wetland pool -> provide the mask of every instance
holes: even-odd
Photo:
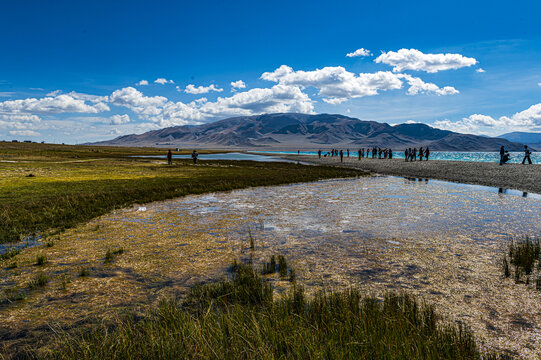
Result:
[[[220,193],[195,195],[118,210],[62,234],[47,253],[52,284],[44,291],[30,295],[23,306],[0,313],[0,319],[14,328],[25,326],[25,319],[42,319],[46,322],[64,317],[76,321],[89,315],[114,314],[114,309],[137,305],[148,306],[164,296],[185,292],[190,285],[220,277],[235,258],[253,258],[257,267],[273,254],[283,254],[296,271],[298,282],[305,286],[308,293],[322,289],[342,289],[353,286],[368,294],[379,296],[389,291],[413,293],[433,305],[453,321],[459,321],[469,325],[488,348],[505,349],[518,358],[536,358],[541,356],[541,294],[534,285],[518,284],[502,276],[501,261],[510,237],[541,235],[541,198],[537,195],[473,185],[385,176],[368,176],[355,179],[340,179],[280,186],[259,187]],[[37,246],[25,250],[17,257],[22,265],[16,270],[0,270],[0,288],[9,284],[24,284],[32,279],[35,258],[43,249]],[[119,247],[125,250],[111,265],[104,264],[104,252]],[[60,274],[73,274],[68,290],[60,290]],[[279,291],[286,291],[289,283],[270,277]],[[92,275],[85,279],[75,276],[82,266],[89,268]],[[254,242],[254,249],[250,249],[250,237]]]
[[[284,254],[297,270],[299,278],[308,289],[359,287],[370,294],[391,291],[409,291],[427,300],[454,319],[467,323],[484,340],[496,348],[512,349],[511,354],[528,357],[538,353],[541,343],[541,316],[538,311],[541,295],[528,287],[503,278],[500,265],[501,257],[510,237],[541,234],[541,199],[539,195],[442,181],[373,176],[350,180],[331,180],[312,183],[250,189],[183,198],[149,205],[146,211],[120,221],[152,221],[155,228],[165,232],[172,231],[188,218],[192,229],[225,239],[223,246],[235,246],[248,256],[249,236],[255,240],[255,256],[261,260],[273,254]]]

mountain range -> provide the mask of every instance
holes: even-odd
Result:
[[[511,132],[509,133],[503,134],[497,137],[514,142],[518,142],[526,144],[532,147],[532,148],[541,149],[541,133],[537,132],[538,133],[530,132]]]
[[[352,149],[375,146],[402,149],[408,147],[429,146],[432,151],[497,151],[503,144],[509,151],[522,151],[523,144],[503,139],[464,134],[434,128],[425,124],[416,123],[410,124],[391,125],[374,121],[361,120],[337,114],[318,114],[278,113],[253,116],[234,117],[210,123],[193,126],[177,126],[151,131],[141,134],[123,135],[112,140],[95,143],[99,145],[134,146],[156,146],[188,148],[239,149],[280,150],[307,150],[335,148]]]

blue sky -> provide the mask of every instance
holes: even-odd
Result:
[[[204,123],[232,116],[284,111],[321,113],[326,112],[391,123],[423,122],[437,127],[470,133],[496,135],[510,131],[541,131],[541,28],[538,24],[541,5],[534,1],[456,1],[452,2],[356,1],[255,2],[107,1],[22,1],[3,3],[0,15],[0,139],[24,139],[71,143],[109,139],[123,134],[138,133],[167,126]]]

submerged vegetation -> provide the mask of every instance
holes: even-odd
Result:
[[[292,285],[286,295],[276,300],[271,285],[250,264],[236,263],[233,267],[232,276],[215,283],[194,286],[184,302],[163,301],[155,312],[138,321],[132,318],[120,320],[113,326],[102,325],[80,335],[65,335],[60,337],[58,346],[49,356],[56,359],[84,358],[89,359],[167,358],[184,359],[271,359],[275,358],[292,359],[470,359],[495,358],[481,354],[470,329],[441,320],[432,307],[419,302],[406,294],[387,294],[382,300],[365,296],[355,290],[339,292],[320,292],[309,299],[301,286]]]
[[[194,167],[189,160],[175,160],[171,167],[161,160],[135,157],[145,155],[165,154],[167,150],[136,148],[114,148],[83,146],[69,146],[38,144],[13,144],[0,142],[0,172],[3,176],[0,180],[0,243],[14,242],[39,233],[46,235],[74,226],[115,209],[138,203],[144,203],[187,195],[244,188],[254,186],[261,186],[310,181],[329,178],[359,176],[363,171],[340,168],[299,165],[290,163],[258,163],[246,161],[202,161]],[[34,174],[32,178],[26,177],[29,173]]]

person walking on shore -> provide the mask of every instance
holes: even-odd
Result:
[[[428,161],[430,153],[430,151],[428,147],[426,147],[425,151],[425,155],[426,161]]]
[[[408,162],[409,154],[409,150],[407,147],[404,152],[405,163],[406,162]]]
[[[339,155],[340,153],[340,161],[343,162],[343,154],[344,156],[343,150],[340,150]]]
[[[500,166],[503,165],[504,161],[503,163],[504,154],[505,156],[505,151],[504,146],[501,146],[500,149],[500,160],[499,164]]]
[[[525,146],[524,144],[524,158],[522,162],[522,164],[525,164],[526,160],[528,160],[528,164],[532,164],[531,157],[530,159],[531,152],[526,144]]]
[[[393,155],[392,149],[390,147],[388,152],[389,154],[389,159],[392,159]]]
[[[322,152],[320,148],[318,151],[318,156],[320,160],[321,158],[321,154]]]
[[[197,154],[199,153],[195,150],[194,149],[191,155],[191,156],[193,160],[194,166],[197,162],[197,159],[199,154]]]
[[[362,154],[362,149],[359,149],[358,152],[358,160],[361,160]]]
[[[420,147],[419,152],[419,160],[422,161],[423,159],[424,152],[423,151],[423,147]]]
[[[170,148],[168,151],[167,157],[168,163],[168,165],[172,165],[172,152]]]
[[[348,148],[347,150],[347,155],[348,159],[350,155],[350,151]]]
[[[416,148],[413,148],[411,158],[412,161],[415,161],[416,160],[417,150]]]

